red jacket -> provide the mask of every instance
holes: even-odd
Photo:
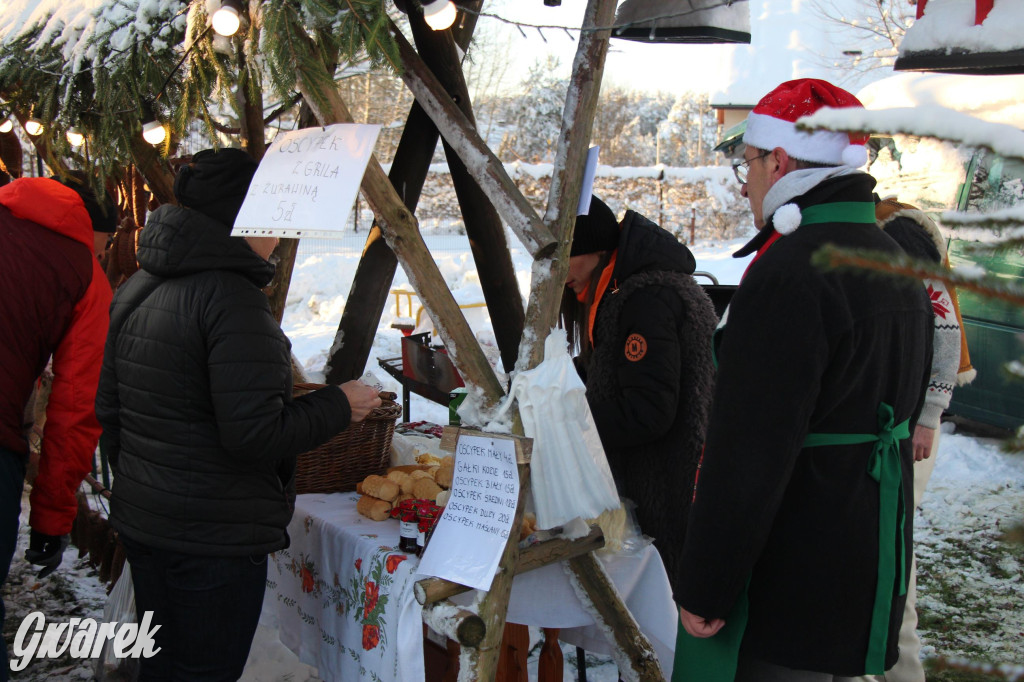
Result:
[[[56,181],[43,178],[18,179],[0,189],[0,396],[0,446],[19,453],[29,452],[23,423],[25,407],[34,385],[52,354],[54,380],[49,401],[38,474],[31,493],[30,527],[42,533],[55,536],[68,533],[77,510],[75,492],[90,468],[101,429],[93,408],[108,324],[112,291],[92,251],[93,235],[91,220],[79,194]]]

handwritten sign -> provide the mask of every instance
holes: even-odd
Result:
[[[380,130],[380,125],[338,124],[322,128],[307,128],[278,135],[260,163],[233,227],[232,236],[333,237],[340,237]]]
[[[519,497],[519,480],[514,441],[507,439],[460,435],[455,451],[455,469],[449,500],[420,562],[418,573],[436,576],[482,590],[489,589],[509,535]]]

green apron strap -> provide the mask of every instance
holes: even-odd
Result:
[[[894,425],[894,409],[884,402],[878,407],[878,434],[839,434],[817,433],[808,434],[804,442],[804,447],[857,444],[875,442],[868,464],[867,474],[879,484],[878,572],[865,667],[865,674],[883,674],[885,667],[884,663],[890,617],[892,588],[897,578],[897,562],[899,566],[899,592],[901,596],[906,593],[906,551],[904,537],[906,515],[903,503],[903,486],[899,447],[899,441],[910,437],[909,419]],[[897,529],[898,533],[899,559],[895,556]]]
[[[680,621],[678,625],[671,682],[733,682],[738,666],[738,657],[748,618],[748,601],[747,586],[745,586],[736,601],[732,609],[725,619],[725,624],[719,632],[708,638],[697,638],[688,634]]]

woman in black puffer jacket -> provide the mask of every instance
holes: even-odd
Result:
[[[292,515],[296,455],[322,443],[381,403],[374,389],[357,382],[327,387],[293,400],[289,342],[272,315],[262,288],[269,283],[275,270],[268,260],[277,238],[231,238],[230,230],[258,164],[242,150],[201,151],[178,174],[174,189],[181,206],[163,205],[152,213],[140,235],[138,257],[141,268],[115,295],[96,406],[103,433],[100,444],[115,470],[110,517],[127,550],[139,617],[152,610],[158,656],[142,660],[142,679],[236,680],[241,674],[261,612],[268,553],[288,546],[286,527]]]

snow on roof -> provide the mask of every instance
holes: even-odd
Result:
[[[968,114],[987,121],[1012,125],[1024,129],[1024,75],[1005,75],[983,76],[910,73],[901,73],[870,84],[859,91],[857,96],[866,108],[875,110],[901,107],[938,106]]]
[[[891,71],[876,69],[865,73],[835,65],[829,55],[835,55],[837,48],[868,51],[879,49],[874,42],[866,41],[856,29],[842,27],[838,20],[827,21],[812,10],[807,0],[750,0],[751,44],[724,47],[724,53],[731,62],[731,78],[719,91],[712,92],[710,99],[712,107],[752,107],[768,92],[780,83],[797,78],[819,78],[827,80],[852,92],[871,81],[888,75]],[[829,5],[833,14],[854,17],[865,14],[859,0],[830,0]]]
[[[906,33],[899,49],[900,57],[909,52],[946,51],[957,48],[970,52],[1002,52],[1024,49],[1024,3],[1019,0],[996,0],[986,19],[979,25],[975,26],[975,0],[929,0],[923,14]]]

